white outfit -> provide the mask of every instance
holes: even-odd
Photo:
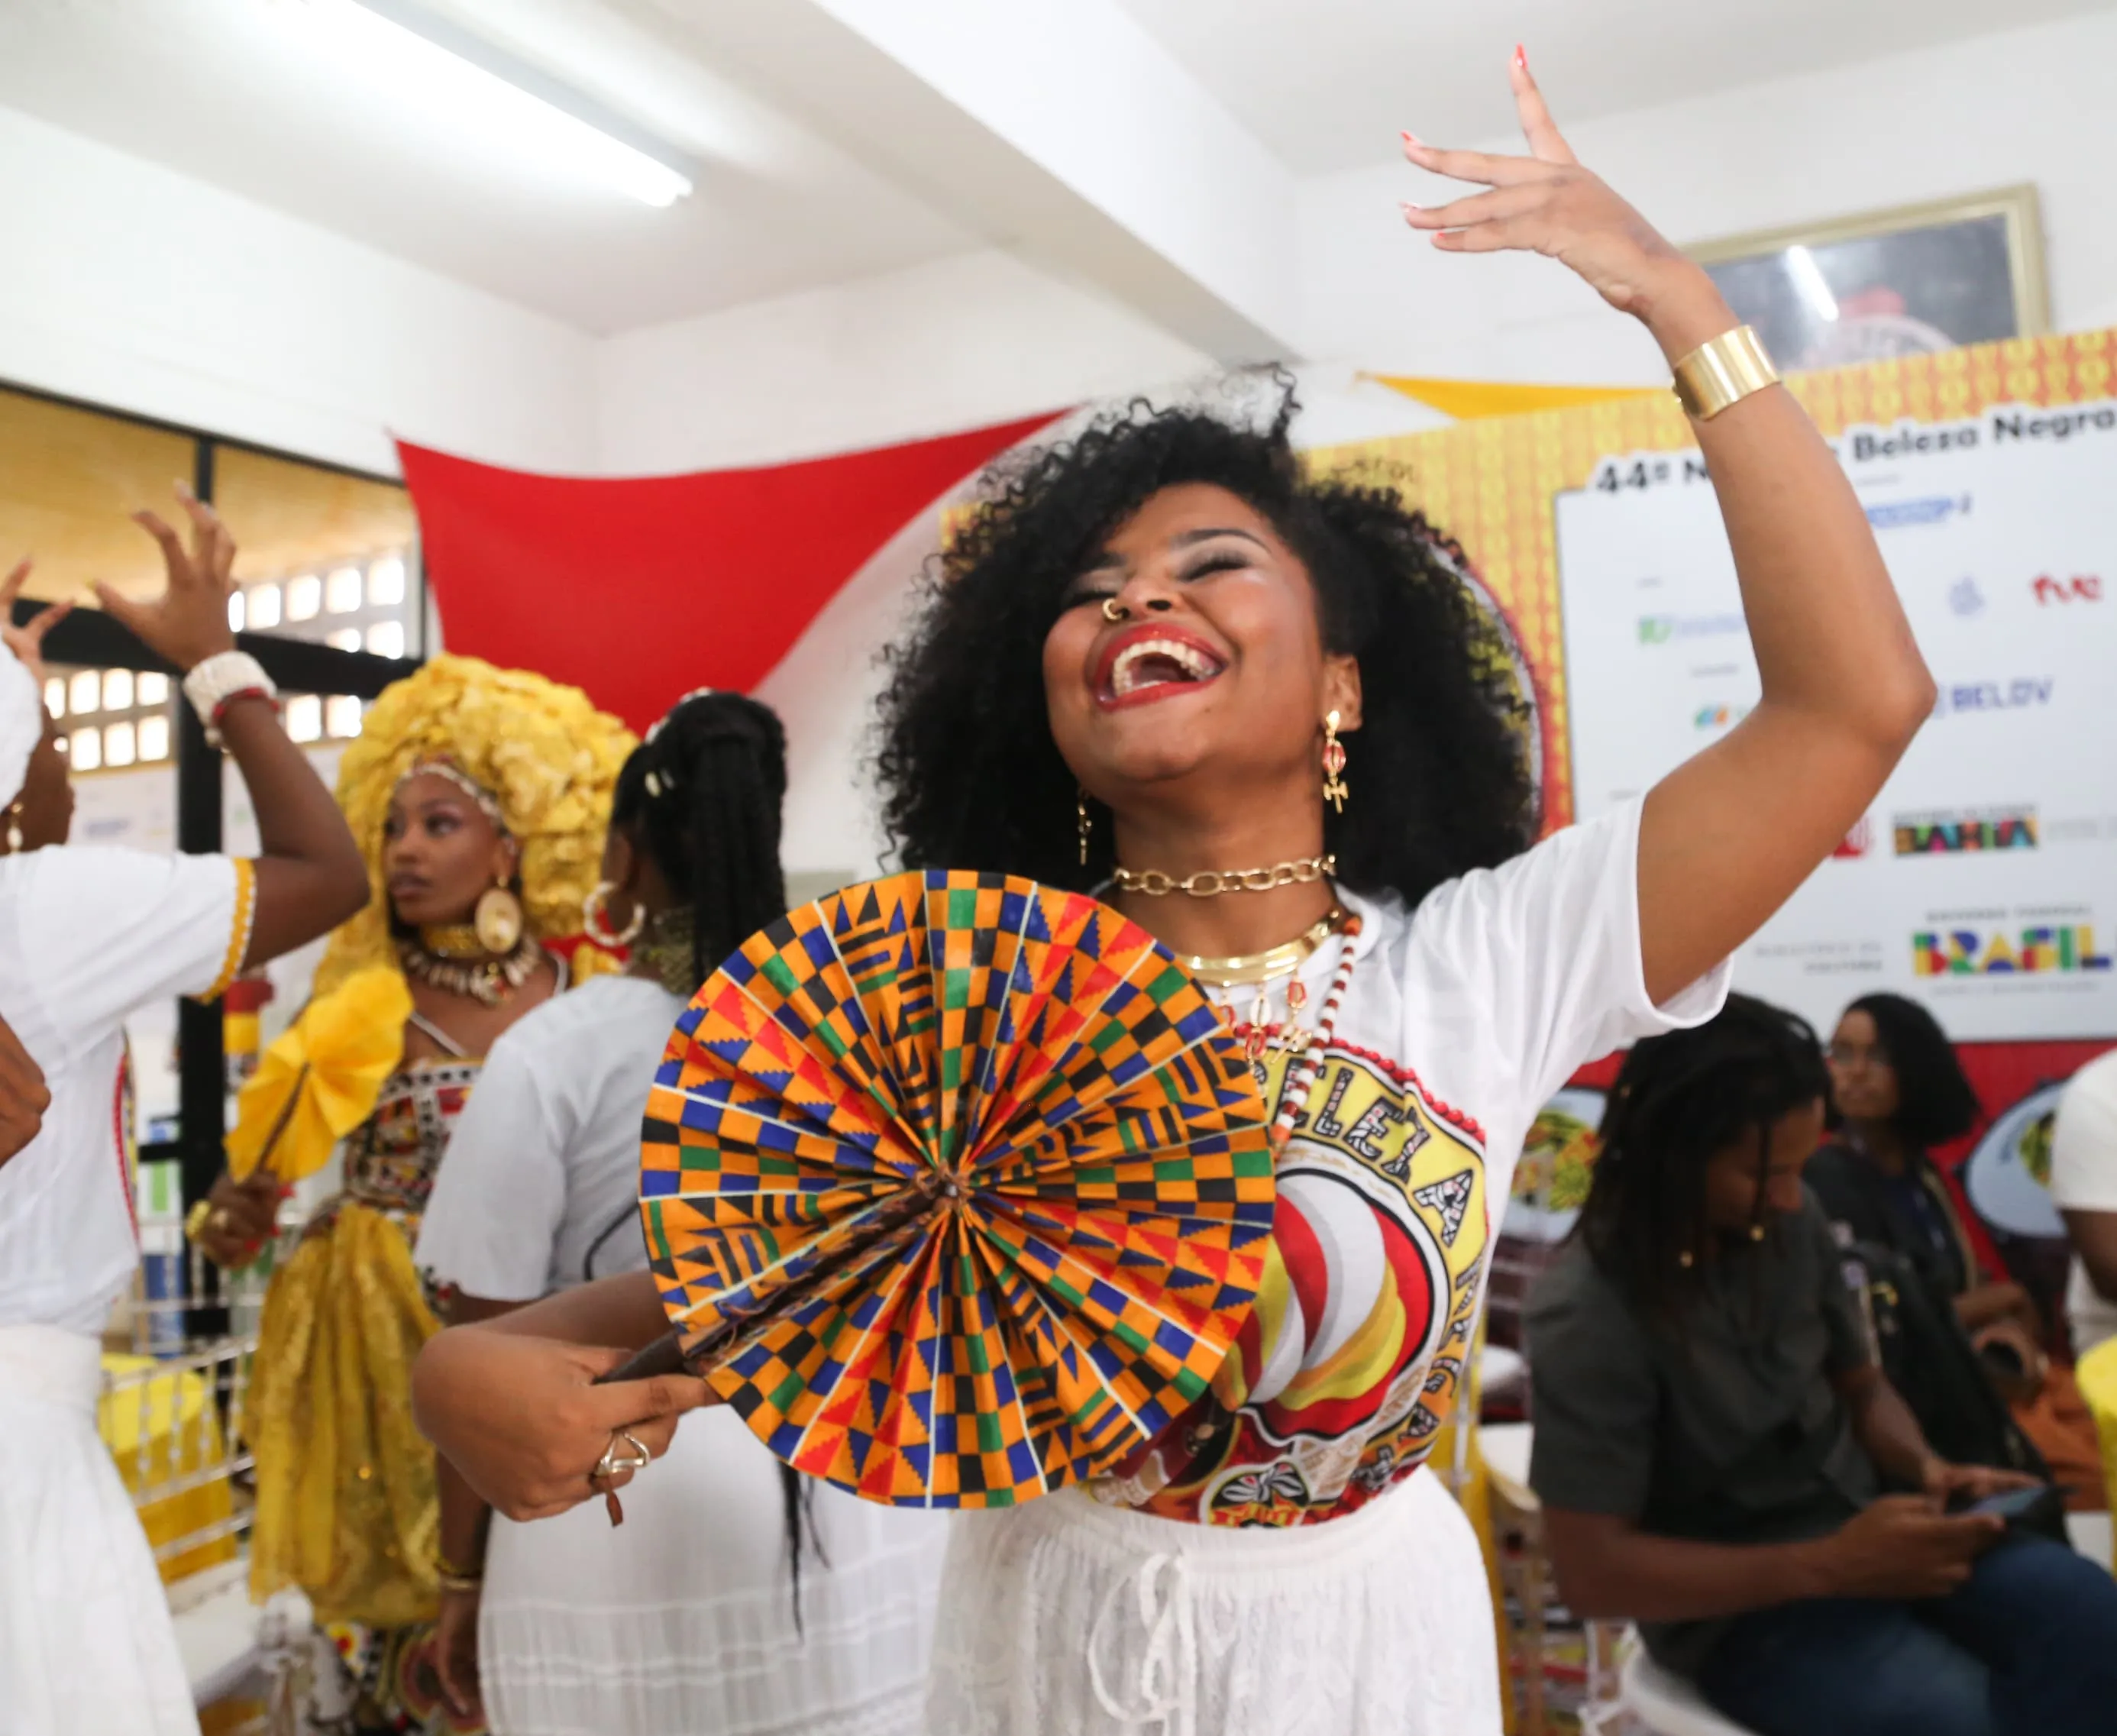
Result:
[[[2053,1129],[2050,1193],[2059,1209],[2117,1213],[2117,1050],[2083,1065],[2075,1074],[2060,1098]],[[2072,1260],[2067,1298],[2068,1315],[2076,1358],[2117,1333],[2117,1302],[2097,1291],[2077,1254]]]
[[[1340,894],[1362,921],[1350,986],[1300,1124],[1280,1161],[1279,1263],[1295,1277],[1250,1365],[1230,1462],[1217,1469],[1128,1467],[1125,1480],[962,1520],[944,1576],[929,1728],[955,1736],[1153,1730],[1171,1736],[1489,1736],[1501,1727],[1492,1613],[1473,1533],[1423,1461],[1460,1381],[1482,1297],[1490,1244],[1525,1134],[1539,1108],[1580,1064],[1637,1038],[1710,1018],[1725,998],[1726,966],[1657,1009],[1643,984],[1637,905],[1637,803],[1432,891],[1417,907]],[[1326,943],[1302,970],[1311,1010],[1321,1005],[1341,953]],[[1387,1346],[1373,1383],[1313,1393],[1362,1362],[1369,1335]],[[1128,1511],[1151,1502],[1211,1521]],[[1241,1013],[1255,990],[1229,996]]]
[[[197,1729],[162,1588],[130,1501],[95,1430],[101,1328],[138,1262],[130,1189],[124,1017],[157,999],[219,992],[247,946],[247,867],[221,856],[161,856],[104,848],[53,847],[0,859],[0,1012],[44,1071],[52,1101],[38,1136],[0,1170],[0,1724],[12,1736],[159,1736]]]
[[[493,1517],[479,1628],[481,1675],[488,1718],[498,1736],[893,1736],[917,1730],[947,1520],[878,1507],[823,1484],[813,1485],[814,1540],[802,1549],[800,1626],[794,1620],[777,1462],[733,1413],[717,1407],[685,1417],[670,1453],[625,1489],[624,1526],[612,1530],[600,1502],[528,1526]],[[652,982],[605,976],[533,1010],[493,1044],[477,1092],[458,1123],[423,1221],[416,1260],[436,1281],[479,1298],[514,1302],[648,1264],[637,1203],[641,1128],[650,1081],[684,1002]]]

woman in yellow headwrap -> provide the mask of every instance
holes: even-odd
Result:
[[[470,1096],[487,1048],[514,1020],[568,986],[568,963],[547,944],[579,933],[583,899],[596,881],[614,781],[633,738],[577,690],[469,658],[443,655],[381,695],[341,764],[338,797],[369,866],[371,903],[332,935],[308,1008],[263,1058],[228,1141],[229,1166],[193,1226],[201,1248],[224,1266],[248,1263],[270,1234],[286,1188],[343,1152],[343,1187],[311,1217],[298,1249],[272,1276],[242,1424],[256,1464],[251,1591],[259,1601],[291,1585],[307,1594],[319,1623],[353,1628],[357,1729],[421,1729],[441,1715],[427,1646],[441,1575],[435,1458],[409,1419],[411,1359],[436,1328],[410,1249],[454,1120]]]

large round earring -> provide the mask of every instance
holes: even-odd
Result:
[[[508,885],[501,882],[488,889],[478,899],[473,915],[473,925],[479,944],[489,953],[501,955],[511,953],[520,939],[524,927],[524,913],[520,900]]]
[[[1080,866],[1085,868],[1088,866],[1092,822],[1084,788],[1077,792],[1077,822]]]
[[[610,895],[619,889],[614,882],[603,879],[594,887],[583,902],[582,923],[583,935],[593,944],[608,952],[627,949],[642,931],[647,917],[644,906],[634,900],[631,919],[622,932],[612,933],[607,926],[607,906]]]
[[[1340,815],[1349,792],[1341,777],[1346,764],[1346,752],[1338,736],[1341,713],[1333,709],[1324,718],[1325,743],[1321,760],[1325,776],[1322,796]]]

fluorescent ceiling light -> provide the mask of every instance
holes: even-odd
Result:
[[[1839,317],[1839,307],[1814,256],[1806,246],[1796,244],[1787,249],[1787,269],[1798,291],[1816,314],[1824,322],[1835,322]]]
[[[695,165],[690,159],[587,96],[412,0],[311,0],[311,12],[333,26],[334,43],[390,90],[487,142],[498,142],[510,155],[565,178],[593,179],[652,205],[665,207],[692,192]]]

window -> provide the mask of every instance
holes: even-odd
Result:
[[[286,702],[285,715],[287,732],[291,740],[297,743],[309,743],[320,740],[322,735],[321,703],[318,697],[311,694],[291,696]]]
[[[333,630],[325,636],[325,643],[332,648],[341,651],[357,652],[362,649],[362,635],[357,627],[347,627]]]
[[[169,699],[171,689],[169,677],[159,672],[141,672],[137,676],[136,688],[137,703],[142,707],[150,707],[165,704]]]
[[[131,670],[113,668],[104,672],[101,684],[101,709],[106,711],[124,711],[131,709],[134,703],[134,676]]]
[[[320,612],[321,603],[321,581],[312,574],[290,579],[286,586],[286,619],[292,623],[313,619]]]
[[[228,617],[230,631],[239,633],[245,630],[245,593],[239,589],[231,593],[228,600]]]
[[[108,725],[104,732],[103,750],[104,764],[113,769],[132,765],[136,758],[136,734],[134,724],[128,721],[122,721]]]
[[[243,593],[250,626],[254,630],[268,630],[279,626],[282,618],[282,594],[279,584],[265,584],[250,587]]]
[[[100,734],[96,728],[91,727],[75,730],[69,739],[69,758],[74,772],[84,773],[99,769],[102,764]]]
[[[149,716],[140,720],[137,727],[136,741],[138,759],[142,762],[159,762],[168,759],[169,753],[169,723],[165,716]]]
[[[362,729],[362,709],[360,699],[355,695],[334,695],[325,704],[325,725],[327,735],[336,739],[348,739],[357,736]]]
[[[85,668],[76,672],[71,678],[68,698],[68,710],[75,715],[94,714],[100,706],[100,679],[98,671]]]
[[[404,654],[405,638],[404,626],[400,621],[391,621],[381,623],[368,629],[366,639],[366,649],[374,655],[400,659]]]
[[[367,600],[371,606],[395,607],[404,603],[405,592],[405,570],[403,559],[390,556],[376,561],[370,567],[367,576]]]
[[[332,570],[325,582],[325,607],[330,613],[342,614],[357,612],[362,606],[364,589],[363,575],[358,568],[345,567]]]
[[[67,684],[64,680],[55,676],[46,679],[44,692],[44,705],[49,715],[54,719],[63,718],[67,712]]]

